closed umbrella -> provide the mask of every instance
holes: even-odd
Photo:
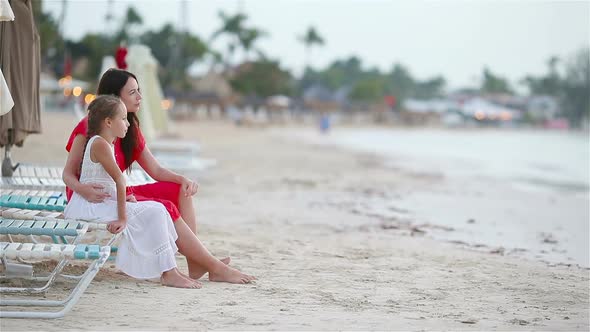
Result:
[[[152,141],[158,134],[167,133],[169,126],[167,115],[162,106],[163,94],[157,74],[158,67],[158,63],[156,59],[152,54],[150,48],[145,45],[136,44],[129,47],[126,59],[128,70],[136,75],[143,96],[142,105],[142,109],[138,114],[141,122],[142,132],[148,141]]]
[[[40,39],[34,21],[32,7],[32,0],[11,0],[10,4],[15,17],[14,22],[0,22],[0,65],[10,92],[14,101],[14,106],[12,111],[0,117],[0,147],[5,147],[5,158],[2,165],[2,176],[11,176],[13,169],[10,159],[10,149],[13,145],[22,146],[27,135],[41,132],[39,92],[40,66]]]

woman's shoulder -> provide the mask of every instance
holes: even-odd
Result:
[[[85,116],[80,120],[76,126],[73,131],[73,133],[78,132],[82,132],[85,136],[88,126],[88,116]]]
[[[80,120],[74,129],[73,129],[66,145],[66,149],[69,153],[76,137],[80,135],[84,137],[86,137],[88,126],[88,117],[86,116]]]

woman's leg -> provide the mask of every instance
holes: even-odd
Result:
[[[209,272],[209,281],[214,281],[234,283],[247,283],[256,279],[252,276],[247,275],[235,269],[228,266],[223,262],[212,255],[182,219],[178,219],[174,224],[178,237],[176,242],[180,252],[186,256],[190,271],[192,266],[194,272],[202,273]]]
[[[192,196],[186,197],[181,193],[179,193],[179,201],[178,199],[179,204],[178,208],[180,212],[182,218],[194,234],[197,234],[197,221],[195,209]]]

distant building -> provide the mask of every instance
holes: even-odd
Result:
[[[539,95],[541,96],[531,96],[528,100],[526,107],[526,111],[529,117],[534,121],[538,122],[551,120],[556,119],[560,111],[559,105],[555,97],[549,96]]]
[[[344,109],[348,101],[348,91],[346,88],[342,88],[334,92],[330,89],[320,84],[314,84],[303,92],[303,96],[304,107],[309,110],[324,112],[336,112]]]

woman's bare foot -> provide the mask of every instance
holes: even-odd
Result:
[[[183,288],[187,288],[194,289],[202,287],[201,283],[190,279],[185,278],[179,271],[176,267],[174,269],[164,272],[161,277],[161,281],[162,285],[172,287]]]
[[[247,275],[235,269],[225,265],[220,271],[214,272],[209,272],[209,280],[215,282],[226,282],[240,284],[249,283],[257,279],[253,276]]]
[[[189,278],[196,280],[200,279],[207,271],[206,269],[202,268],[197,269],[193,268],[192,271],[189,271]],[[229,265],[230,261],[231,263],[231,259],[230,257],[226,257],[224,258],[219,260],[222,262],[226,265]]]

